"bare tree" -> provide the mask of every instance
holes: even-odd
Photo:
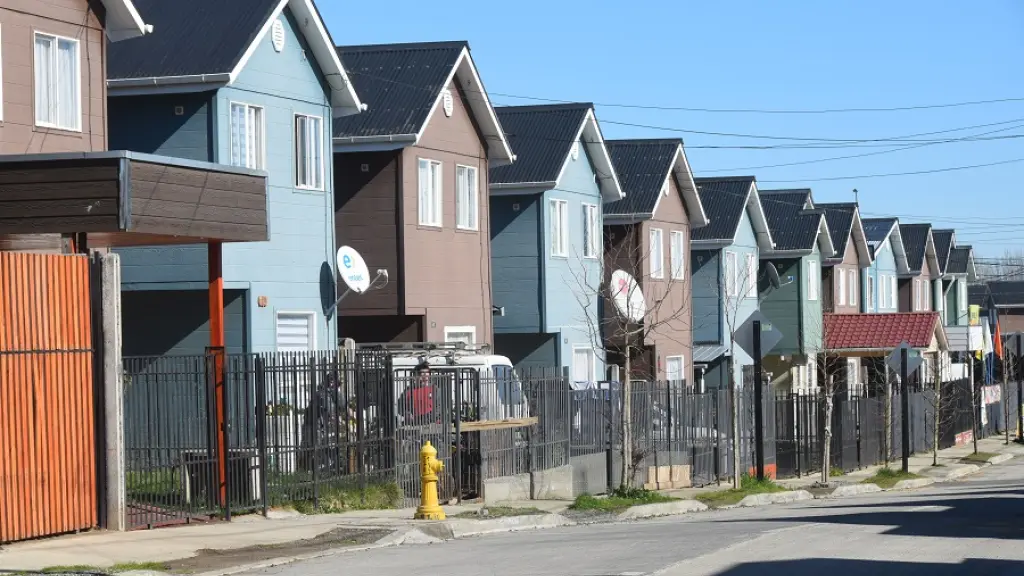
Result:
[[[606,363],[621,361],[623,366],[621,381],[622,408],[619,422],[622,434],[621,457],[621,489],[633,487],[633,477],[644,458],[640,446],[634,446],[632,398],[634,376],[647,380],[657,380],[656,358],[649,358],[648,348],[655,338],[690,345],[677,338],[679,334],[690,332],[692,325],[687,268],[673,270],[667,238],[663,239],[661,251],[652,253],[652,248],[642,235],[646,233],[645,227],[641,223],[604,227],[603,269],[596,273],[579,254],[570,261],[569,276],[565,281],[577,302],[580,314],[580,325],[585,326],[594,349],[599,352]],[[612,275],[617,269],[627,273],[632,280],[620,277],[613,284]],[[599,315],[603,301],[605,314]],[[625,308],[621,313],[616,302]]]
[[[935,352],[926,359],[926,363],[930,366],[932,390],[921,395],[925,401],[926,410],[932,414],[932,445],[933,467],[938,465],[937,457],[941,434],[947,430],[955,421],[958,409],[957,398],[954,394],[946,395],[942,375],[952,367],[947,353]],[[930,378],[921,377],[922,385]],[[947,386],[956,386],[951,383]],[[923,364],[921,370],[925,369]]]
[[[811,331],[812,341],[819,343],[819,349],[815,355],[813,364],[818,384],[817,389],[810,391],[818,396],[823,416],[819,421],[821,428],[818,433],[822,443],[821,477],[820,482],[825,485],[830,484],[831,476],[832,442],[833,432],[832,427],[836,396],[845,388],[852,386],[847,377],[847,358],[836,353],[828,348],[830,326],[824,321],[824,313],[820,321],[804,328]],[[826,284],[823,289],[829,289]]]
[[[978,261],[976,265],[979,283],[989,280],[1020,280],[1024,279],[1024,250],[1018,249],[1007,249],[1001,257],[991,258],[984,261]]]

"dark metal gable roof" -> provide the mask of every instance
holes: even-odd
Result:
[[[696,178],[695,182],[703,205],[710,222],[707,226],[691,229],[691,236],[693,240],[733,241],[742,216],[746,207],[748,198],[755,181],[753,175],[743,177],[711,178]]]
[[[923,267],[924,259],[926,255],[926,247],[928,238],[931,228],[931,224],[900,224],[900,231],[907,256],[909,268],[912,273],[919,273]]]
[[[811,191],[807,189],[788,190],[760,191],[761,200],[769,226],[770,232],[777,251],[796,250],[812,250],[816,242],[822,216],[822,211],[807,209],[814,204],[810,202]]]
[[[872,253],[872,257],[876,256],[880,244],[886,240],[898,222],[897,218],[863,218],[862,223],[868,243]]]
[[[946,273],[953,274],[969,274],[970,261],[972,250],[972,246],[959,246],[951,249],[948,260],[948,264],[946,267]]]
[[[816,207],[824,210],[830,236],[836,251],[835,257],[827,259],[835,262],[842,261],[845,255],[848,244],[851,240],[854,217],[857,205],[853,203],[830,203],[826,204],[817,204]]]
[[[530,106],[496,107],[495,111],[516,156],[516,161],[511,164],[490,169],[490,183],[495,184],[504,184],[555,182],[559,175],[588,111],[594,106],[588,103]]]
[[[945,273],[950,256],[950,251],[953,246],[954,230],[950,229],[937,229],[932,231],[933,240],[937,256],[938,263],[940,268],[939,273]]]
[[[649,214],[653,212],[662,189],[682,142],[679,138],[665,140],[616,140],[606,141],[606,145],[626,198],[606,204],[604,208],[605,215],[618,215]]]
[[[419,133],[462,52],[469,44],[464,41],[352,46],[338,46],[338,54],[351,79],[356,92],[369,109],[359,114],[334,119],[333,137],[346,137],[408,135]]]
[[[134,0],[134,4],[145,22],[154,26],[153,32],[140,37],[108,44],[107,79],[123,79],[231,73],[279,4],[281,0]]]

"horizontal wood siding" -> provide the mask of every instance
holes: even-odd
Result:
[[[97,526],[97,503],[90,306],[89,301],[89,265],[87,257],[77,256],[0,253],[0,405],[4,414],[0,420],[0,543],[70,532]]]
[[[264,241],[269,239],[267,220],[267,196],[265,179],[259,176],[213,172],[195,168],[154,164],[132,160],[130,165],[131,195],[131,232],[199,238],[230,238],[234,241]]]

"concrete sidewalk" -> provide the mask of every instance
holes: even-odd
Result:
[[[458,518],[459,514],[479,511],[483,504],[468,504],[444,506],[449,519],[441,523],[412,520],[415,509],[355,511],[342,514],[302,515],[288,511],[273,511],[267,518],[257,515],[235,517],[233,521],[127,532],[100,531],[13,544],[0,548],[0,570],[28,571],[57,566],[87,566],[106,568],[125,563],[158,563],[190,558],[210,549],[224,551],[265,547],[253,553],[264,558],[280,551],[279,557],[295,560],[303,556],[288,547],[309,553],[309,541],[343,528],[349,536],[335,548],[329,545],[319,547],[316,555],[407,543],[437,541],[493,532],[558,526],[574,523],[561,516],[572,502],[535,500],[505,503],[501,506],[539,509],[546,513],[500,518]],[[961,463],[961,459],[974,451],[971,444],[939,451],[938,467],[932,466],[932,454],[912,456],[910,471],[941,482],[977,471],[980,467]],[[1024,445],[1004,445],[1001,437],[978,441],[979,451],[1009,455],[1024,454]],[[835,485],[854,485],[873,475],[880,465],[834,478]],[[706,488],[662,491],[668,495],[690,501],[699,493],[730,488],[728,484]],[[802,478],[779,480],[780,484],[792,489],[811,488],[821,475],[810,475]],[[216,571],[227,575],[231,569]],[[890,466],[899,467],[898,460]]]

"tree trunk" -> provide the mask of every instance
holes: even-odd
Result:
[[[627,330],[625,341],[624,375],[621,386],[622,394],[622,413],[621,418],[622,434],[621,475],[620,488],[629,489],[632,485],[632,417],[631,408],[632,404],[631,385],[631,337]]]
[[[831,449],[832,427],[833,398],[834,386],[833,376],[827,376],[827,383],[824,391],[824,400],[823,437],[821,479],[822,483],[827,485],[830,480],[830,465]]]
[[[892,383],[888,366],[886,365],[885,371],[884,410],[884,432],[885,436],[884,441],[885,463],[887,467],[890,462],[892,455]]]
[[[739,387],[740,383],[735,376],[733,359],[735,356],[735,342],[731,339],[731,349],[732,353],[727,361],[729,368],[729,391],[730,409],[731,413],[730,422],[732,441],[731,440],[733,471],[732,477],[733,488],[737,489],[741,488],[742,482],[741,462],[739,424],[740,402]]]

